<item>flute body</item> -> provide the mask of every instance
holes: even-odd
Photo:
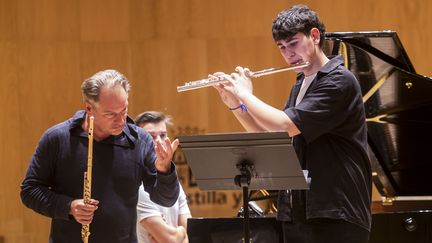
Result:
[[[177,86],[177,92],[181,92],[186,91],[202,88],[212,86],[222,82],[227,81],[227,80],[226,76],[220,76],[220,77],[204,79],[194,81],[186,82],[185,85],[181,86]],[[257,78],[263,76],[277,73],[287,71],[303,68],[309,66],[309,62],[304,62],[306,63],[302,63],[293,65],[287,67],[275,68],[271,68],[258,71],[252,73],[250,77],[253,78]]]
[[[87,170],[84,174],[84,182],[83,199],[86,204],[90,203],[91,196],[92,174],[92,164],[93,142],[93,137],[94,121],[94,117],[90,116],[89,120],[88,133],[88,151]],[[88,241],[90,234],[90,225],[88,224],[83,224],[82,227],[81,233],[83,242],[88,243]]]

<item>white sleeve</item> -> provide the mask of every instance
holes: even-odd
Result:
[[[143,219],[155,216],[162,216],[160,211],[157,205],[153,202],[151,200],[148,193],[145,191],[143,185],[141,185],[139,189],[139,196],[137,206],[137,218],[138,222],[142,221]]]
[[[187,199],[184,191],[180,183],[179,182],[180,187],[179,198],[178,197],[179,209],[179,215],[190,214],[191,214],[190,210],[187,203]]]

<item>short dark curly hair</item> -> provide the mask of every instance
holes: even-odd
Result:
[[[312,28],[317,28],[320,32],[320,41],[319,45],[322,48],[324,42],[325,26],[320,20],[317,13],[309,8],[308,6],[301,4],[294,6],[279,13],[275,20],[273,22],[272,29],[272,33],[274,41],[285,40],[295,35],[300,32],[305,34],[308,37]]]

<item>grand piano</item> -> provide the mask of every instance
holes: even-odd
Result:
[[[373,217],[372,229],[370,243],[387,242],[401,243],[406,242],[432,242],[432,79],[421,75],[417,74],[396,32],[392,31],[373,31],[371,32],[332,32],[326,33],[326,39],[325,50],[328,55],[343,55],[346,67],[356,75],[361,87],[365,106],[368,131],[369,154],[373,172],[373,182],[382,197],[382,201],[374,202],[372,207]],[[238,228],[237,232],[241,233],[241,225],[239,219],[232,219],[229,227],[225,219],[191,219],[189,223],[188,231],[191,242],[211,242],[208,237],[215,228],[219,234],[223,234],[223,225],[227,226],[227,233],[232,236],[236,224]],[[266,228],[264,233],[269,234],[280,241],[280,227],[274,222],[274,218],[265,217],[251,220],[251,234],[260,237],[260,221],[265,222]],[[235,239],[231,242],[241,242]]]
[[[432,242],[432,177],[430,173],[432,169],[432,158],[430,153],[432,148],[432,98],[431,94],[432,79],[421,75],[417,74],[396,32],[392,31],[382,31],[378,32],[338,32],[326,34],[329,54],[342,54],[345,59],[345,64],[357,77],[362,90],[368,128],[369,155],[373,172],[373,182],[382,197],[382,201],[373,203],[372,209],[373,215],[372,233],[370,242]]]

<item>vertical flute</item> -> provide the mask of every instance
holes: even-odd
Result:
[[[84,184],[83,199],[86,204],[90,203],[91,195],[92,173],[92,164],[93,142],[93,137],[94,121],[94,117],[90,116],[89,120],[88,133],[88,151],[87,170],[84,174]],[[83,224],[82,227],[81,233],[82,239],[84,243],[88,243],[88,241],[90,234],[90,225],[88,224]]]
[[[177,86],[177,92],[180,92],[192,90],[196,89],[215,85],[219,83],[227,81],[226,76],[219,76],[221,77],[210,78],[187,82],[182,86]],[[309,66],[309,62],[305,62],[303,63],[295,64],[287,67],[273,68],[266,69],[258,71],[252,72],[252,73],[250,77],[253,78],[257,78],[263,76],[277,73],[287,71],[303,68]]]

